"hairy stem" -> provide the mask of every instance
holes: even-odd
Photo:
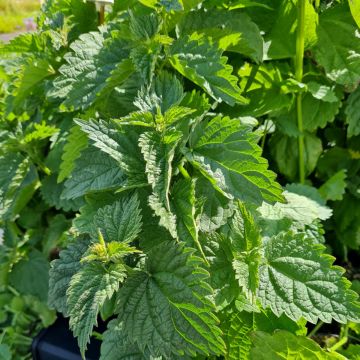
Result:
[[[323,321],[319,321],[316,325],[311,331],[308,335],[309,338],[315,335],[318,331],[324,324],[324,322]]]
[[[298,21],[297,32],[296,47],[295,70],[295,76],[297,81],[301,82],[303,77],[303,61],[304,57],[305,33],[305,5],[307,0],[298,0]],[[303,124],[302,101],[302,93],[297,93],[296,103],[297,121],[299,133],[298,141],[299,161],[299,179],[300,183],[305,183],[305,174],[304,151],[304,143]]]
[[[264,152],[265,143],[266,141],[266,137],[268,132],[268,121],[266,121],[264,125],[264,130],[261,142],[261,147]]]
[[[207,266],[211,266],[210,265],[203,250],[200,242],[198,238],[198,236],[196,236],[196,238],[194,240],[195,244],[197,247],[203,259]],[[180,172],[184,177],[187,180],[191,180],[191,178],[189,174],[185,168],[181,165],[178,165],[178,168]]]
[[[348,324],[345,324],[342,328],[339,341],[332,346],[329,350],[331,351],[335,351],[344,345],[348,342]]]
[[[181,165],[178,165],[178,169],[180,172],[184,177],[184,178],[188,180],[192,178],[190,176],[189,174],[185,168]]]

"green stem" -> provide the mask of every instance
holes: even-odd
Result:
[[[203,250],[199,240],[198,237],[197,235],[194,241],[206,265],[210,266],[210,265]],[[191,180],[191,178],[189,174],[185,168],[180,164],[179,163],[178,168],[179,170],[186,180]]]
[[[178,165],[178,168],[180,172],[184,177],[185,179],[190,180],[191,178],[189,174],[185,168],[181,165]]]
[[[268,130],[268,122],[267,120],[264,127],[264,131],[263,136],[261,142],[261,147],[263,151],[264,149],[265,143]]]
[[[298,0],[298,21],[297,32],[296,47],[295,70],[295,77],[298,82],[301,82],[303,77],[303,61],[304,57],[305,37],[305,5],[307,0]],[[304,151],[304,143],[303,124],[302,101],[302,94],[299,92],[296,99],[296,103],[297,121],[299,133],[298,141],[299,161],[299,177],[300,183],[305,183],[305,174]]]
[[[320,321],[316,324],[316,325],[311,331],[308,335],[309,338],[315,335],[318,331],[324,324],[324,322]]]
[[[348,342],[348,331],[349,325],[347,324],[345,324],[341,332],[339,341],[336,343],[331,347],[330,347],[329,351],[335,351],[344,345]]]

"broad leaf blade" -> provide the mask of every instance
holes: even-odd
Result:
[[[349,5],[351,12],[352,15],[358,27],[360,28],[360,4],[359,0],[348,0]]]
[[[186,34],[190,36],[193,32],[202,33],[207,37],[211,37],[218,45],[220,49],[241,53],[251,58],[257,62],[262,61],[264,44],[260,31],[256,24],[252,22],[248,15],[242,12],[234,11],[227,11],[216,9],[206,10],[208,11],[200,10],[191,12],[180,22],[179,29],[181,36]]]
[[[299,358],[303,359],[332,360],[345,360],[344,357],[334,352],[327,352],[323,349],[315,342],[308,338],[296,336],[287,331],[281,330],[276,332],[272,335],[261,331],[254,333],[252,337],[253,344],[254,344],[250,354],[250,360],[271,360],[292,359]]]
[[[351,283],[343,277],[344,269],[332,265],[334,258],[329,255],[323,253],[323,245],[314,244],[303,234],[294,234],[292,232],[282,233],[269,239],[265,244],[265,255],[266,263],[260,267],[260,282],[257,294],[264,307],[270,306],[273,312],[278,315],[284,314],[296,321],[302,317],[315,324],[319,319],[325,322],[329,322],[333,319],[344,324],[349,320],[360,321],[360,305],[357,301],[357,294],[350,290]]]
[[[100,360],[157,360],[148,354],[141,352],[138,346],[129,342],[129,340],[123,330],[122,323],[115,319],[109,322],[108,329],[104,332],[103,336],[103,340],[101,346],[101,353]]]
[[[89,239],[86,238],[82,239],[77,239],[65,249],[60,252],[60,258],[55,260],[52,262],[49,274],[50,278],[49,283],[49,306],[60,312],[66,316],[68,313],[66,303],[67,302],[66,293],[72,277],[81,267],[80,260],[83,255],[86,251],[90,243]]]
[[[261,261],[261,240],[260,231],[252,215],[243,204],[239,203],[238,208],[232,220],[230,236],[232,240],[233,247],[235,252],[233,264],[237,279],[244,292],[250,300],[254,303],[256,291],[259,283],[259,268]]]
[[[81,156],[81,151],[87,147],[88,143],[87,137],[85,133],[81,130],[79,126],[73,126],[70,130],[69,134],[67,138],[67,142],[64,148],[62,158],[61,156],[62,161],[60,165],[60,169],[58,177],[58,182],[62,182],[68,177],[69,177],[73,170],[75,166],[75,161]]]
[[[179,140],[179,134],[175,133],[164,137],[159,133],[155,132],[148,132],[141,135],[139,139],[139,145],[145,161],[146,163],[146,172],[149,185],[151,185],[153,192],[149,199],[149,203],[157,216],[160,216],[160,224],[169,230],[173,237],[176,237],[176,217],[171,213],[169,195],[170,183],[173,172],[172,165],[175,153],[175,149]]]
[[[347,4],[343,3],[325,10],[320,17],[318,32],[318,41],[314,49],[315,60],[324,68],[327,76],[332,80],[340,84],[351,86],[360,80],[360,45],[357,33],[358,29],[348,9]],[[334,24],[336,24],[336,31],[334,31]]]
[[[124,280],[126,276],[125,267],[120,264],[114,264],[106,268],[101,264],[92,262],[87,264],[72,276],[69,287],[67,291],[67,307],[70,318],[70,327],[74,334],[78,338],[78,342],[83,358],[92,332],[93,326],[97,324],[97,317],[101,307],[104,303],[106,299],[110,299],[114,293],[118,290],[120,282]]]
[[[77,123],[93,142],[93,145],[109,155],[118,162],[122,169],[128,177],[128,185],[144,183],[144,166],[142,157],[139,148],[137,147],[138,135],[135,131],[126,127],[118,129],[111,123],[101,120],[99,122],[92,120],[88,121],[76,120]]]
[[[239,121],[234,119],[224,118],[217,116],[207,124],[202,134],[194,146],[192,152],[188,152],[186,155],[188,159],[217,189],[230,198],[235,197],[242,201],[261,205],[263,201],[271,202],[278,201],[283,201],[281,186],[275,182],[275,174],[267,169],[268,165],[267,160],[261,157],[261,149],[256,143],[256,135],[252,133],[247,126],[241,125]]]
[[[114,241],[123,242],[130,242],[135,240],[141,230],[142,223],[141,218],[141,213],[137,196],[134,195],[128,198],[124,198],[111,204],[99,209],[93,220],[95,228],[99,228],[106,242]]]
[[[184,355],[207,354],[221,354],[224,350],[224,345],[221,339],[221,333],[216,324],[216,319],[212,312],[214,307],[205,297],[210,294],[210,288],[205,282],[208,274],[200,267],[200,261],[192,255],[190,251],[174,243],[165,242],[155,247],[149,252],[149,256],[145,271],[140,271],[131,275],[119,293],[118,300],[119,321],[123,321],[124,329],[128,337],[134,340],[142,350],[148,347],[153,355],[163,354],[167,356],[174,354]]]
[[[87,193],[97,191],[120,188],[125,183],[125,176],[118,163],[106,154],[101,152],[93,146],[90,146],[82,152],[81,157],[75,161],[75,168],[70,178],[65,181],[65,188],[61,196],[66,199],[72,199],[77,198]]]
[[[352,93],[351,93],[347,100],[347,105],[345,111],[346,117],[346,121],[348,125],[347,133],[348,137],[356,136],[360,134],[360,105],[359,107],[360,99],[360,86]]]
[[[170,62],[173,67],[184,76],[201,87],[212,97],[219,102],[223,101],[231,105],[238,103],[243,104],[248,102],[244,97],[240,95],[240,89],[237,85],[237,77],[232,74],[232,66],[227,64],[227,58],[221,56],[221,51],[213,44],[203,38],[199,38],[183,37],[176,41],[171,48],[171,53]]]
[[[113,71],[116,71],[118,65],[121,61],[126,59],[129,55],[123,40],[116,38],[112,38],[110,29],[109,32],[93,32],[81,35],[79,39],[75,41],[71,44],[71,52],[65,55],[66,63],[60,69],[61,76],[56,79],[54,83],[54,87],[49,94],[51,97],[64,99],[63,105],[69,108],[80,109],[86,109],[95,102],[97,96],[106,88],[106,92],[110,91],[107,81],[111,76]],[[127,78],[130,72],[122,72],[122,78],[117,77],[118,85]]]

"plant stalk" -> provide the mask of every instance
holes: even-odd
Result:
[[[178,165],[178,169],[185,179],[190,180],[191,178],[188,172],[187,171],[182,165]]]
[[[306,0],[298,0],[298,23],[297,30],[296,47],[295,70],[295,77],[298,82],[302,82],[303,76],[303,62],[304,58],[305,38],[305,10]],[[296,96],[296,104],[297,122],[299,133],[298,141],[299,161],[299,179],[300,183],[305,183],[305,173],[304,150],[304,144],[303,123],[302,100],[302,95],[299,91]]]
[[[329,351],[333,352],[334,351],[335,351],[344,345],[348,342],[348,332],[349,326],[347,322],[342,328],[342,330],[340,336],[340,340],[331,347],[330,347]]]
[[[319,321],[316,325],[308,335],[309,339],[310,338],[315,335],[318,331],[324,324],[324,322],[323,321]]]
[[[100,6],[99,17],[99,25],[103,25],[105,20],[105,5],[101,4]]]

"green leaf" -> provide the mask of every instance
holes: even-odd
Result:
[[[330,353],[320,347],[317,343],[306,337],[302,337],[296,336],[287,331],[281,330],[276,332],[272,335],[261,331],[256,332],[252,335],[253,347],[250,354],[250,360],[270,360],[293,359],[307,359],[330,360],[341,359],[345,360],[345,358],[334,352]]]
[[[59,131],[55,126],[50,126],[45,124],[47,123],[43,122],[41,123],[35,123],[33,127],[30,125],[26,130],[24,138],[25,143],[30,143],[34,141],[38,141],[46,139],[51,137]]]
[[[185,242],[189,246],[197,248],[204,259],[207,263],[207,261],[200,242],[198,232],[198,227],[196,219],[196,212],[195,203],[196,199],[195,194],[195,182],[190,179],[179,179],[174,185],[172,189],[172,206],[176,215],[177,225],[177,232],[180,240]]]
[[[274,221],[286,218],[290,219],[294,222],[304,225],[310,225],[316,220],[326,220],[330,218],[332,214],[332,210],[325,206],[320,204],[307,196],[300,195],[294,192],[285,190],[283,194],[286,200],[286,203],[277,203],[272,206],[268,204],[264,203],[257,210],[265,221]]]
[[[251,348],[251,342],[250,335],[254,330],[253,318],[253,314],[243,312],[241,313],[234,313],[228,320],[228,328],[225,335],[227,346],[227,354],[229,360],[237,360],[241,359],[245,360],[249,359],[249,352]]]
[[[232,220],[230,236],[232,240],[232,244],[235,252],[234,256],[233,265],[239,285],[250,300],[254,303],[256,291],[259,283],[259,271],[258,271],[261,261],[260,246],[261,248],[261,238],[259,229],[253,217],[243,204],[239,202],[238,204],[238,208]]]
[[[356,136],[360,134],[360,113],[359,109],[360,95],[360,86],[352,93],[351,93],[347,100],[346,105],[345,111],[346,117],[346,121],[348,125],[347,134],[348,137]]]
[[[178,12],[183,10],[188,11],[195,7],[197,5],[202,1],[199,0],[141,0],[140,2],[146,6],[153,8],[155,8],[159,6],[163,7],[165,11],[169,12],[173,11]]]
[[[217,116],[206,125],[201,136],[196,141],[191,152],[186,153],[187,158],[213,185],[218,190],[229,198],[235,197],[242,201],[261,205],[264,200],[269,202],[282,201],[282,190],[280,186],[275,180],[275,174],[267,169],[268,165],[267,161],[261,157],[261,148],[256,144],[257,136],[253,133],[251,133],[249,127],[243,125],[237,120]]]
[[[231,74],[233,70],[232,66],[227,64],[227,58],[221,56],[222,52],[217,47],[204,37],[197,36],[187,36],[179,39],[173,43],[170,50],[171,54],[169,59],[172,66],[181,74],[202,88],[212,97],[219,102],[223,101],[230,105],[238,103],[243,104],[248,102],[244,97],[240,95],[240,89],[237,85],[237,77]]]
[[[200,235],[201,242],[204,242],[204,250],[207,259],[210,265],[208,270],[210,274],[209,282],[214,291],[214,298],[217,312],[229,306],[239,295],[240,288],[235,277],[235,272],[232,265],[233,257],[232,250],[229,238],[228,238],[217,233],[213,232],[205,235]]]
[[[305,326],[294,322],[285,316],[277,317],[270,311],[261,310],[263,311],[256,313],[250,313],[244,312],[238,313],[234,312],[226,321],[226,325],[227,330],[225,334],[228,347],[228,357],[232,360],[246,360],[250,359],[250,351],[253,345],[252,334],[256,331],[264,331],[270,333],[278,329],[287,330],[290,334],[305,335],[307,330]]]
[[[42,242],[43,252],[47,257],[51,256],[51,252],[59,246],[66,237],[65,231],[68,231],[71,225],[71,221],[64,216],[65,215],[61,213],[51,217],[49,215],[49,227],[45,230],[44,235]]]
[[[67,141],[63,149],[63,154],[61,158],[62,161],[60,165],[60,169],[58,177],[58,183],[63,182],[67,178],[68,178],[74,169],[75,165],[75,161],[80,157],[82,151],[87,147],[88,143],[87,137],[85,133],[81,130],[79,126],[76,125],[71,128],[68,136],[67,137]]]
[[[334,91],[331,87],[312,81],[306,84],[307,88],[314,98],[321,100],[325,102],[336,102],[339,100]]]
[[[341,170],[335,174],[324,183],[319,189],[320,194],[321,194],[324,199],[329,200],[335,201],[338,200],[342,200],[345,193],[345,189],[347,185],[345,179],[346,181],[346,170]]]
[[[304,196],[314,201],[320,205],[323,206],[327,205],[326,204],[326,200],[323,199],[318,190],[316,187],[309,185],[297,183],[290,183],[285,186],[285,189],[291,193],[294,193],[298,195]]]
[[[172,189],[172,204],[174,208],[174,212],[177,214],[177,231],[181,240],[185,242],[188,246],[192,246],[198,243],[198,230],[195,218],[195,184],[193,180],[187,179],[182,179],[177,181],[174,185]]]
[[[62,313],[66,316],[68,316],[66,292],[69,286],[70,281],[73,275],[77,273],[81,267],[80,260],[86,251],[90,243],[89,238],[78,238],[65,249],[61,251],[59,259],[52,261],[49,273],[49,290],[48,301],[50,307]]]
[[[1,50],[3,54],[12,53],[21,53],[19,54],[33,53],[31,54],[44,52],[46,46],[47,36],[48,36],[46,32],[30,32],[26,33],[22,33],[12,39],[9,43],[5,44],[1,44]]]
[[[0,344],[0,360],[10,360],[12,359],[11,350],[10,352],[10,347],[6,344]]]
[[[271,310],[278,316],[284,313],[295,321],[302,317],[315,324],[319,319],[325,322],[329,322],[333,319],[344,324],[347,320],[360,321],[360,306],[358,302],[356,293],[350,290],[351,283],[341,275],[345,272],[342,268],[333,265],[334,258],[329,255],[323,254],[324,246],[312,243],[303,233],[295,234],[291,232],[284,232],[269,239],[265,244],[265,251],[264,256],[267,262],[260,266],[260,282],[257,296],[264,307],[270,306]]]
[[[270,152],[280,172],[288,178],[289,180],[294,181],[298,179],[298,162],[299,164],[298,155],[298,144],[297,139],[291,136],[284,135],[279,132],[272,136],[270,143]],[[304,140],[304,152],[305,174],[307,176],[313,172],[317,164],[317,162],[323,150],[321,140],[313,134],[305,133]],[[283,154],[287,154],[286,158]]]
[[[155,67],[162,48],[161,43],[153,39],[148,41],[145,43],[141,43],[137,44],[137,46],[132,49],[130,53],[130,57],[133,63],[135,68],[140,75],[145,80],[150,82],[152,78],[155,71]]]
[[[347,4],[343,3],[326,9],[321,15],[318,30],[318,41],[313,50],[317,63],[324,67],[327,76],[332,80],[342,85],[352,85],[359,81],[360,77],[360,44],[358,40],[358,29],[352,18],[351,13],[349,12]],[[334,26],[336,26],[336,32],[334,32]]]
[[[33,295],[45,302],[47,301],[48,293],[48,288],[49,278],[48,274],[49,270],[49,264],[46,258],[42,253],[35,249],[33,249],[28,256],[22,259],[14,265],[9,276],[9,284],[22,294],[28,294]]]
[[[134,196],[117,201],[112,204],[99,209],[93,220],[95,228],[101,229],[101,232],[107,242],[115,241],[124,242],[131,242],[136,239],[142,227],[141,214],[139,206],[140,204],[135,194]]]
[[[106,299],[110,299],[115,292],[119,289],[119,285],[126,277],[126,270],[122,264],[112,264],[106,269],[102,264],[92,262],[87,264],[72,276],[69,287],[67,291],[67,307],[70,318],[70,328],[78,339],[78,342],[81,352],[83,358],[92,332],[93,326],[97,324],[97,317],[100,310]]]
[[[119,37],[113,37],[112,33],[108,30],[108,32],[93,32],[86,34],[82,34],[79,38],[70,45],[72,51],[64,56],[66,62],[59,70],[61,74],[54,82],[54,87],[49,93],[50,97],[63,99],[63,105],[68,108],[80,109],[84,110],[96,101],[96,97],[101,96],[102,91],[107,88],[105,92],[109,91],[107,81],[111,78],[113,70],[116,74],[117,82],[117,86],[127,79],[132,70],[122,72],[122,78],[116,70],[118,65],[123,59],[125,62],[129,55],[124,42]]]
[[[65,188],[61,196],[67,199],[72,199],[77,198],[89,192],[100,191],[119,188],[124,184],[124,174],[118,163],[106,154],[91,146],[83,151],[75,163],[75,168],[70,178],[65,183]]]
[[[41,189],[40,189],[42,198],[45,202],[47,204],[54,207],[59,210],[68,211],[77,211],[84,203],[83,197],[78,197],[74,199],[66,199],[61,196],[65,188],[65,183],[58,184],[57,180],[59,175],[55,172],[50,175],[42,179]]]
[[[360,28],[360,4],[359,0],[348,0],[349,5],[351,13],[358,27]]]
[[[304,121],[303,126],[306,131],[313,132],[319,128],[323,128],[329,123],[334,121],[336,116],[338,113],[341,106],[341,101],[337,99],[331,102],[327,102],[322,99],[320,101],[313,96],[308,93],[302,96],[302,105]],[[298,130],[296,130],[296,135],[289,131],[288,133],[287,126],[290,122],[294,127],[297,123],[296,110],[294,106],[289,113],[281,116],[277,119],[275,119],[275,123],[278,123],[280,125],[281,131],[291,136],[298,136]]]
[[[110,321],[108,325],[108,329],[103,333],[103,339],[101,347],[101,353],[100,360],[155,360],[154,358],[148,355],[146,356],[140,351],[139,347],[135,344],[130,343],[124,332],[122,323],[115,319]]]
[[[79,37],[79,35],[97,30],[98,24],[96,8],[94,3],[78,1],[79,0],[59,0],[57,1],[50,1],[43,4],[42,10],[39,15],[39,24],[44,29],[53,29],[59,31],[62,37],[67,36],[65,43],[67,46],[67,41],[70,43]],[[69,25],[67,19],[72,19]],[[71,29],[67,28],[71,25]]]
[[[341,243],[352,249],[359,249],[360,245],[360,200],[357,198],[349,194],[345,194],[343,201],[337,203],[334,207],[335,230],[337,237]]]
[[[18,76],[16,81],[12,84],[15,86],[15,90],[13,94],[15,96],[14,100],[13,105],[15,112],[18,107],[21,108],[23,102],[25,102],[29,96],[38,90],[38,86],[42,83],[44,79],[54,74],[54,70],[49,63],[48,60],[42,59],[29,59],[24,64],[21,69],[20,75]]]
[[[201,210],[199,222],[199,230],[203,232],[210,233],[216,230],[226,223],[227,219],[232,215],[233,209],[232,202],[215,189],[208,180],[201,176],[200,178],[196,179],[196,193],[198,201],[198,206]]]
[[[265,48],[265,52],[264,56],[265,60],[276,59],[291,58],[295,56],[296,52],[297,11],[297,5],[296,1],[279,0],[270,2],[266,2],[267,8],[263,7],[262,8],[256,7],[247,9],[247,11],[254,22],[259,26],[260,30],[264,32]],[[305,49],[309,48],[317,41],[317,32],[318,16],[311,2],[306,1],[305,16],[305,29],[304,33]]]
[[[156,114],[157,108],[161,108],[161,113],[165,114],[171,107],[175,105],[179,105],[184,96],[183,86],[179,80],[175,75],[170,73],[166,71],[162,71],[156,78],[151,89],[150,95],[150,99],[141,99],[142,103],[138,100],[136,104],[139,108],[144,111],[149,110]]]
[[[244,92],[244,96],[246,96],[250,99],[250,103],[244,106],[238,107],[237,111],[243,115],[256,116],[256,117],[267,114],[275,114],[282,110],[286,110],[290,108],[294,99],[291,94],[284,93],[282,86],[284,82],[284,77],[289,71],[287,64],[282,64],[271,62],[266,62],[260,65],[246,63],[239,69],[238,74],[241,79],[240,83],[240,87]]]
[[[149,199],[149,203],[157,215],[160,216],[160,224],[169,230],[173,237],[176,237],[176,217],[171,213],[169,197],[170,182],[172,175],[172,164],[175,153],[175,149],[179,140],[179,135],[175,133],[162,137],[160,133],[154,132],[146,132],[139,137],[139,144],[146,163],[146,171],[148,182],[151,186],[153,190],[153,194]]]
[[[200,33],[207,37],[211,37],[211,39],[217,43],[220,49],[239,53],[249,57],[257,62],[262,61],[263,55],[263,40],[259,29],[256,24],[252,22],[248,15],[242,12],[234,11],[228,11],[216,9],[212,9],[206,11],[202,10],[192,11],[186,15],[179,25],[180,36],[190,35],[194,32]]]
[[[120,290],[118,298],[119,320],[123,322],[123,328],[127,336],[139,345],[141,350],[148,348],[153,356],[162,355],[169,357],[173,354],[192,356],[196,354],[223,354],[224,346],[216,318],[213,313],[213,305],[205,298],[211,294],[211,289],[205,282],[208,276],[207,272],[202,269],[199,259],[193,256],[191,251],[173,242],[165,242],[155,247],[149,252],[145,271],[139,271],[132,274]]]
[[[11,219],[19,213],[32,197],[34,192],[39,185],[37,173],[34,166],[31,163],[28,158],[25,158],[20,154],[9,153],[4,156],[0,156],[0,212],[1,220]]]
[[[76,120],[76,122],[94,143],[93,145],[109,155],[118,162],[122,169],[128,175],[127,185],[140,184],[145,183],[144,170],[144,162],[139,149],[137,145],[139,136],[137,132],[125,126],[121,128],[117,128],[111,123],[101,120],[97,122],[93,120],[88,121]]]
[[[348,360],[360,360],[360,345],[358,344],[350,344],[347,348],[346,350],[340,350],[340,353],[345,356]]]

